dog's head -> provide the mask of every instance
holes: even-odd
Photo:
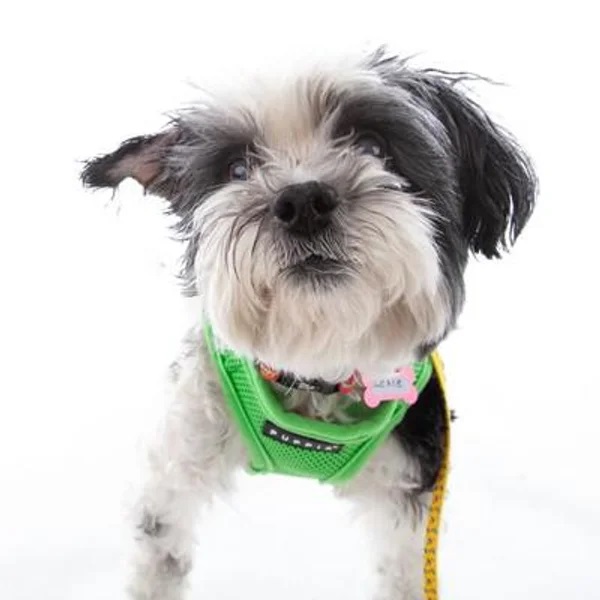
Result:
[[[188,289],[201,297],[205,315],[220,340],[235,351],[306,377],[339,378],[355,370],[380,373],[417,358],[440,341],[453,326],[463,303],[463,273],[469,251],[494,258],[514,242],[532,213],[536,180],[530,162],[514,140],[460,90],[460,77],[434,71],[414,71],[403,61],[378,53],[351,67],[316,69],[294,79],[251,90],[235,97],[213,98],[190,110],[179,112],[164,132],[128,140],[112,153],[87,162],[82,178],[91,187],[114,187],[130,176],[151,192],[164,197],[178,218],[186,244],[184,271]]]

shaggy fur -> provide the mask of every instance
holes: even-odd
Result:
[[[247,462],[242,442],[229,417],[199,332],[203,323],[209,322],[221,346],[301,377],[341,381],[356,370],[375,377],[429,353],[454,326],[464,300],[463,274],[469,250],[493,258],[514,242],[532,213],[536,178],[525,154],[460,88],[464,76],[411,68],[406,62],[377,52],[355,63],[316,67],[286,80],[262,81],[238,94],[205,97],[195,108],[177,113],[163,133],[130,139],[114,152],[88,161],[81,176],[87,186],[113,188],[130,176],[150,192],[162,196],[179,219],[179,233],[186,242],[182,273],[187,293],[200,297],[199,327],[189,333],[183,354],[172,374],[173,405],[151,459],[151,474],[139,504],[137,556],[129,594],[137,600],[181,600],[192,557],[192,523],[199,506],[230,481],[232,472]],[[381,600],[416,600],[422,597],[423,511],[439,468],[444,432],[439,385],[433,380],[394,436],[353,482],[340,488],[339,493],[356,500],[377,516]],[[279,390],[286,408],[325,419],[344,420],[344,398],[297,391]]]

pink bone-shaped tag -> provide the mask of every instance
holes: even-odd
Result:
[[[418,396],[418,392],[414,384],[415,376],[413,368],[409,366],[399,369],[391,375],[385,377],[374,379],[362,376],[362,380],[365,387],[363,398],[364,403],[370,408],[376,408],[383,401],[403,400],[410,405],[414,404],[417,400]]]

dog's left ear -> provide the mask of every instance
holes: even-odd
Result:
[[[459,84],[464,77],[433,71],[407,73],[402,79],[401,85],[436,114],[448,133],[456,155],[460,191],[464,201],[463,212],[464,233],[473,252],[483,254],[486,258],[499,257],[502,250],[506,250],[513,245],[526,224],[534,208],[537,184],[536,176],[529,158],[510,134],[494,123],[480,106],[459,89]]]

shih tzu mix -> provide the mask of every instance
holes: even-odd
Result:
[[[414,69],[405,61],[380,51],[333,68],[321,67],[252,86],[234,95],[209,96],[197,105],[177,113],[163,132],[126,140],[116,151],[88,161],[81,176],[86,186],[115,188],[124,178],[134,178],[149,192],[163,197],[178,220],[178,230],[185,242],[182,269],[186,291],[199,301],[197,326],[185,337],[181,355],[169,371],[172,406],[150,458],[150,474],[138,506],[134,570],[128,592],[135,600],[182,600],[192,559],[194,520],[199,507],[226,486],[239,467],[307,475],[332,482],[339,494],[363,504],[374,517],[380,600],[416,600],[424,597],[423,554],[427,512],[442,463],[447,432],[443,394],[436,371],[415,384],[417,367],[422,374],[434,349],[454,327],[464,301],[463,275],[469,252],[495,258],[515,242],[533,210],[536,178],[525,152],[461,88],[466,75]],[[351,433],[363,430],[367,424],[373,438],[362,442]],[[327,436],[339,426],[343,438]]]

